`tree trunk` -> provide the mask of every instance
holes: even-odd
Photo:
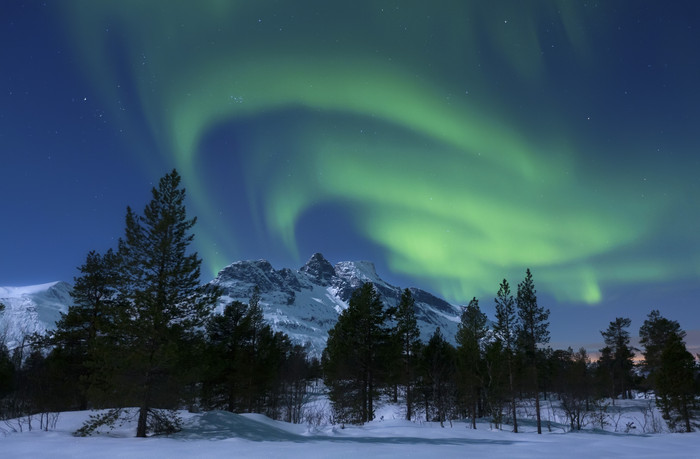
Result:
[[[689,406],[689,401],[685,395],[682,395],[681,398],[682,407],[682,411],[683,417],[685,422],[686,432],[692,432],[692,430],[690,420]]]
[[[541,424],[540,403],[538,390],[536,388],[535,397],[536,416],[537,422],[537,433],[540,434],[542,433]]]
[[[514,391],[513,374],[512,367],[511,358],[509,355],[508,360],[509,381],[511,400],[511,404],[513,420],[513,432],[518,434],[518,429],[516,408],[516,404]]]
[[[136,437],[145,438],[147,433],[147,425],[148,413],[150,405],[151,377],[151,372],[150,368],[153,368],[154,352],[152,351],[149,356],[149,369],[146,373],[143,390],[143,396],[138,418],[137,430]]]
[[[424,396],[425,414],[426,422],[429,422],[429,400],[428,396],[427,391],[424,391],[423,396]]]
[[[371,372],[369,376],[368,387],[368,405],[367,414],[365,422],[369,422],[374,418],[373,399],[373,389],[374,391],[372,377]]]
[[[143,403],[145,404],[140,408],[139,413],[138,421],[137,430],[136,436],[140,438],[145,438],[147,431],[147,424],[148,410],[147,403]]]
[[[536,365],[533,365],[533,382],[535,394],[536,422],[537,420],[537,433],[540,434],[542,433],[541,426],[540,399],[539,398],[538,375]]]
[[[409,384],[407,385],[406,386],[406,420],[410,421],[412,417],[412,407],[413,403],[412,399],[413,395],[412,393],[412,389]]]

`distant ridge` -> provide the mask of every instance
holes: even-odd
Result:
[[[219,305],[219,313],[225,304],[233,300],[248,302],[256,286],[260,289],[262,307],[265,318],[275,330],[284,332],[296,343],[304,344],[308,343],[313,354],[319,355],[325,347],[328,331],[332,328],[341,312],[347,308],[350,297],[354,290],[366,282],[371,282],[380,294],[386,306],[393,306],[398,304],[403,289],[388,283],[379,277],[372,261],[344,261],[333,265],[319,253],[314,253],[304,266],[295,271],[288,268],[276,269],[266,260],[238,261],[222,269],[211,284],[220,287],[224,293]],[[447,339],[454,340],[461,312],[459,308],[421,289],[411,288],[416,304],[416,313],[422,338],[426,342],[436,327],[440,327]]]

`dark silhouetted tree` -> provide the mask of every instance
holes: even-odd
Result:
[[[537,367],[537,345],[549,343],[548,319],[550,310],[538,306],[537,299],[531,272],[527,268],[525,280],[518,284],[517,305],[519,320],[516,327],[519,345],[525,354],[531,387],[535,397],[535,404],[538,434],[541,434],[541,421],[538,374]]]
[[[110,328],[114,322],[114,308],[120,282],[120,269],[118,256],[110,249],[103,256],[94,251],[89,252],[83,265],[78,268],[81,274],[74,279],[74,286],[71,293],[74,302],[56,324],[56,328],[48,338],[48,344],[53,347],[48,359],[63,367],[65,373],[62,378],[75,391],[75,401],[66,405],[65,409],[76,409],[83,410],[92,407],[101,407],[112,401],[99,400],[97,394],[101,393],[100,388],[106,384],[105,375],[95,371],[99,366],[100,339],[111,332]]]
[[[663,351],[670,339],[676,336],[683,340],[685,337],[685,333],[680,327],[679,322],[662,317],[658,310],[651,310],[639,331],[640,343],[643,348],[644,363],[643,367],[646,371],[648,375],[647,381],[653,386],[654,380],[654,374],[661,365],[661,355]]]
[[[496,429],[500,429],[504,421],[504,408],[510,411],[511,393],[508,378],[509,374],[507,362],[508,357],[501,340],[497,339],[493,339],[486,342],[484,348],[484,362],[485,380],[484,384],[485,396],[485,402],[491,417],[491,421]]]
[[[259,295],[256,290],[247,305],[235,300],[226,306],[221,314],[213,315],[206,324],[207,348],[205,355],[207,369],[202,377],[202,403],[206,408],[225,409],[232,412],[242,411],[263,413],[274,419],[282,418],[290,422],[300,422],[302,406],[308,383],[312,375],[304,348],[297,345],[292,345],[288,337],[280,332],[274,333],[269,324],[264,322],[259,300]]]
[[[15,384],[15,367],[13,364],[10,353],[4,342],[0,342],[0,419],[5,419],[11,415],[9,408],[7,405],[9,401],[4,398],[8,396],[16,389]]]
[[[416,385],[418,359],[421,346],[419,330],[415,313],[415,302],[410,290],[406,288],[403,292],[399,303],[396,308],[390,311],[396,324],[392,331],[394,346],[398,357],[395,362],[386,362],[396,368],[398,385],[403,388],[405,399],[405,420],[411,420],[415,410],[415,383]]]
[[[460,322],[456,336],[458,363],[458,383],[461,401],[465,406],[471,420],[472,429],[476,429],[476,419],[479,415],[478,407],[481,402],[482,390],[485,371],[483,357],[483,350],[482,341],[486,336],[488,330],[486,326],[487,322],[486,315],[481,312],[477,299],[473,298],[467,307],[463,309]]]
[[[455,348],[444,338],[438,326],[423,350],[422,360],[423,392],[426,415],[426,422],[431,419],[431,403],[435,413],[434,419],[440,422],[442,427],[447,419],[451,408],[455,405],[456,388],[454,383],[456,364],[456,355]]]
[[[696,405],[697,384],[695,378],[696,371],[694,358],[688,351],[680,335],[673,331],[668,337],[661,353],[658,365],[654,372],[654,376],[656,391],[656,403],[662,412],[662,416],[667,420],[670,428],[675,431],[681,423],[685,432],[693,432],[694,409]]]
[[[207,322],[206,329],[209,347],[206,357],[208,364],[203,386],[205,406],[209,408],[223,409],[234,412],[240,409],[241,403],[241,395],[244,377],[243,373],[245,364],[243,352],[244,338],[248,334],[244,320],[248,306],[239,301],[233,301],[225,306],[222,313],[214,315]]]
[[[386,342],[387,331],[385,327],[386,316],[380,296],[371,283],[365,283],[351,295],[348,308],[341,313],[336,324],[329,332],[327,346],[324,352],[324,366],[325,380],[330,389],[330,396],[338,420],[342,422],[363,423],[371,421],[374,417],[374,405],[378,397],[378,384],[382,363],[379,357]]]
[[[166,410],[178,408],[186,381],[182,380],[192,374],[183,363],[218,297],[218,291],[201,287],[199,281],[201,260],[196,253],[187,252],[194,237],[191,231],[197,220],[187,218],[185,206],[185,190],[180,187],[180,175],[174,170],[160,179],[158,187],[152,189],[152,198],[140,216],[127,207],[125,237],[119,241],[120,277],[117,301],[111,315],[114,319],[102,350],[103,366],[114,392],[119,392],[125,401],[138,407],[137,437],[145,437],[148,431],[170,431],[178,428],[177,419],[168,415]]]
[[[517,415],[514,378],[515,374],[515,354],[518,344],[517,337],[517,322],[515,300],[511,292],[510,287],[506,279],[500,284],[499,290],[495,299],[496,319],[494,326],[494,332],[496,337],[502,344],[501,348],[505,356],[507,365],[510,406],[514,432],[518,433]]]
[[[601,353],[606,355],[610,359],[602,360],[599,364],[606,365],[610,373],[611,387],[611,396],[614,405],[615,398],[619,393],[624,398],[630,398],[632,375],[634,353],[630,345],[630,335],[628,329],[632,321],[628,318],[618,318],[614,321],[610,322],[607,330],[601,331],[607,350],[601,348]]]

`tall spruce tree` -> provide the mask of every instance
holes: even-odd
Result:
[[[509,388],[507,359],[505,351],[503,347],[503,342],[497,339],[486,340],[484,348],[484,366],[485,370],[484,385],[484,389],[485,393],[484,400],[491,418],[491,422],[495,428],[500,430],[504,421],[504,414],[510,412],[510,404],[511,400]]]
[[[662,316],[658,310],[651,310],[639,331],[640,343],[643,347],[644,365],[645,370],[649,373],[649,380],[654,381],[654,374],[662,364],[661,355],[669,340],[678,336],[682,341],[685,337],[685,331],[683,331],[677,321],[670,320]]]
[[[97,407],[109,402],[100,399],[96,394],[102,394],[101,388],[105,383],[105,375],[95,371],[99,366],[98,357],[101,337],[110,333],[110,327],[113,322],[114,304],[117,296],[120,280],[119,257],[110,249],[102,255],[94,251],[89,252],[83,265],[78,268],[81,274],[74,279],[74,286],[71,292],[74,303],[56,324],[56,328],[49,338],[49,344],[53,345],[50,360],[61,360],[66,373],[62,379],[68,382],[76,393],[77,405],[68,405],[73,409],[87,410],[88,406]]]
[[[212,315],[208,321],[206,326],[208,349],[206,356],[207,361],[206,372],[203,378],[203,402],[207,408],[223,409],[234,412],[242,408],[241,398],[245,379],[246,364],[243,350],[248,330],[248,323],[246,319],[247,305],[239,301],[233,301],[225,306],[221,314]]]
[[[403,292],[398,306],[391,311],[396,324],[393,331],[393,336],[398,348],[398,361],[399,383],[404,389],[406,411],[405,416],[406,420],[411,420],[414,414],[416,369],[421,346],[420,335],[415,312],[415,301],[410,291],[407,287]]]
[[[510,409],[513,422],[513,432],[518,433],[517,414],[517,409],[515,397],[515,393],[514,374],[515,370],[514,365],[515,354],[517,347],[517,336],[516,329],[517,322],[515,300],[512,294],[507,280],[505,278],[500,285],[495,301],[496,317],[496,321],[494,328],[496,339],[500,341],[507,361],[508,381],[510,394]]]
[[[181,177],[174,170],[160,179],[158,187],[152,189],[152,199],[140,216],[127,207],[125,237],[119,241],[119,253],[122,278],[119,287],[119,298],[104,359],[116,361],[111,368],[111,380],[127,398],[138,406],[137,437],[145,437],[149,431],[166,431],[178,428],[177,420],[166,411],[179,407],[180,392],[183,387],[181,362],[191,347],[191,343],[202,327],[218,297],[218,291],[201,287],[199,283],[201,260],[196,253],[188,253],[194,237],[191,231],[197,220],[187,218],[185,206],[185,190],[180,187]]]
[[[527,361],[530,377],[531,387],[534,393],[538,434],[541,434],[541,419],[539,393],[539,385],[537,365],[537,345],[549,342],[548,322],[549,310],[538,306],[537,299],[531,272],[528,267],[525,280],[518,284],[517,303],[519,321],[516,328],[520,346],[523,350]]]
[[[612,358],[604,361],[608,366],[612,383],[611,392],[613,403],[617,394],[621,394],[625,399],[630,397],[634,353],[630,344],[630,334],[627,329],[631,324],[631,319],[618,317],[614,321],[610,322],[608,328],[600,332],[603,338],[609,352],[605,352],[601,348],[601,352]]]
[[[696,398],[698,391],[698,385],[696,381],[696,372],[695,361],[691,353],[687,349],[680,334],[672,333],[668,337],[659,357],[659,365],[654,373],[656,393],[656,404],[662,410],[662,415],[668,422],[670,428],[675,431],[681,423],[684,432],[692,432],[694,425]]]
[[[386,314],[379,294],[371,283],[365,283],[351,294],[348,308],[341,313],[335,326],[330,330],[326,348],[324,352],[324,370],[336,416],[340,422],[363,423],[371,421],[374,417],[374,405],[379,395],[378,386],[382,364],[380,357],[387,333],[385,326]]]
[[[455,404],[455,386],[454,382],[456,363],[455,349],[444,337],[438,326],[424,348],[421,363],[423,379],[423,393],[425,406],[426,420],[435,419],[443,426],[449,415],[449,411]],[[434,416],[431,417],[430,403],[434,408]]]
[[[277,369],[277,365],[273,364],[272,360],[277,356],[275,335],[270,326],[264,320],[264,315],[260,303],[260,294],[259,289],[256,285],[249,300],[248,308],[243,320],[246,331],[243,344],[244,362],[243,373],[245,377],[243,392],[246,403],[245,407],[248,412],[262,412],[261,402],[265,393],[269,389],[274,376],[269,373]]]
[[[481,399],[485,371],[483,357],[484,351],[482,341],[486,336],[488,330],[486,326],[487,320],[486,316],[479,308],[478,300],[474,297],[463,311],[456,336],[459,375],[460,397],[466,408],[471,420],[472,429],[476,429],[476,419],[479,414],[478,409]]]

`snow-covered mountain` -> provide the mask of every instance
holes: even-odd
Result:
[[[325,346],[328,331],[334,326],[340,313],[347,308],[349,299],[353,291],[365,282],[372,282],[380,294],[386,306],[395,306],[400,299],[402,289],[386,282],[377,275],[373,263],[365,261],[341,262],[333,266],[319,253],[312,256],[306,264],[296,271],[288,268],[275,270],[268,261],[238,261],[224,268],[210,284],[221,287],[223,294],[216,311],[221,312],[226,304],[235,299],[247,304],[256,285],[259,289],[264,316],[274,330],[286,333],[296,343],[303,344],[310,343],[310,351],[318,357]],[[66,313],[72,302],[70,285],[62,281],[33,286],[23,287],[0,287],[0,303],[5,304],[5,311],[0,313],[0,340],[4,337],[9,350],[20,345],[24,336],[53,329],[62,312]],[[416,312],[422,340],[427,341],[436,327],[440,327],[446,339],[454,341],[461,309],[423,290],[410,288],[416,303]]]
[[[24,337],[36,332],[41,333],[54,328],[56,323],[60,318],[61,312],[65,313],[72,302],[70,294],[71,286],[65,282],[53,282],[39,285],[22,287],[0,287],[0,301],[5,307],[4,311],[0,313],[0,342],[4,336],[5,343],[9,349],[13,349],[22,343]]]
[[[319,355],[325,345],[328,331],[332,328],[341,312],[348,307],[348,302],[353,291],[366,282],[371,282],[379,292],[386,307],[398,304],[403,289],[385,282],[377,274],[373,263],[365,261],[353,262],[339,262],[334,266],[317,252],[297,271],[286,268],[277,270],[266,260],[236,262],[223,269],[211,283],[221,288],[223,294],[218,308],[219,313],[227,303],[233,300],[248,302],[256,286],[260,289],[260,302],[265,318],[275,330],[284,332],[295,342],[302,344],[309,343],[313,354]],[[436,327],[440,327],[446,339],[454,341],[461,309],[423,290],[410,288],[415,302],[417,318],[422,340],[427,341]]]

